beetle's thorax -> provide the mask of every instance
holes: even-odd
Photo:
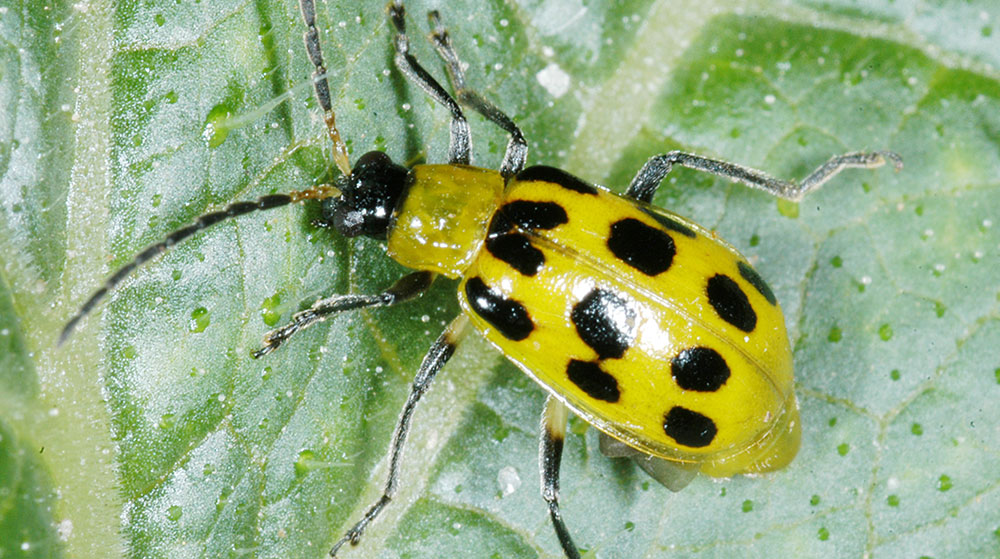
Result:
[[[504,189],[504,180],[497,171],[469,166],[448,164],[444,165],[417,165],[410,170],[406,178],[405,194],[398,204],[388,230],[388,253],[394,259],[409,268],[432,271],[453,278],[461,277],[482,247],[491,217],[500,205]]]

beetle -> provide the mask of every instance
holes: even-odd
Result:
[[[609,456],[629,456],[667,488],[679,490],[698,472],[715,477],[780,470],[794,458],[800,443],[800,424],[793,384],[792,357],[781,308],[768,284],[736,249],[693,221],[650,204],[658,186],[675,165],[706,172],[797,202],[845,168],[875,168],[890,162],[900,170],[902,158],[890,151],[858,152],[835,156],[798,183],[781,180],[754,169],[678,150],[650,157],[621,196],[551,166],[527,166],[528,142],[512,119],[466,84],[464,68],[436,11],[430,13],[432,43],[447,69],[453,96],[411,55],[403,5],[394,1],[387,9],[395,32],[395,65],[408,79],[451,113],[448,163],[401,166],[379,151],[366,152],[351,166],[346,144],[337,129],[316,22],[314,0],[299,0],[316,99],[322,110],[340,177],[334,183],[234,203],[204,215],[137,254],[91,295],[64,327],[59,340],[63,343],[87,314],[139,266],[192,235],[223,220],[310,200],[320,200],[324,222],[346,237],[364,236],[385,241],[389,257],[414,271],[378,294],[340,294],[321,299],[266,336],[255,358],[270,354],[301,330],[340,312],[400,304],[424,293],[438,275],[457,279],[461,312],[432,345],[418,369],[398,421],[389,452],[389,470],[383,494],[331,548],[331,557],[346,543],[356,544],[397,492],[399,465],[415,407],[465,335],[473,328],[549,393],[541,418],[540,464],[543,496],[562,549],[569,559],[580,556],[559,510],[559,470],[568,414],[570,410],[601,432],[601,450]],[[472,166],[471,132],[462,107],[473,110],[504,130],[510,138],[498,171]]]

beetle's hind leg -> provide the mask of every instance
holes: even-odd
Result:
[[[389,472],[382,495],[366,512],[361,519],[336,542],[330,551],[330,556],[335,557],[337,552],[345,543],[358,544],[366,528],[381,512],[394,496],[398,488],[399,480],[399,465],[405,440],[408,434],[414,410],[420,399],[427,390],[436,375],[450,358],[467,330],[469,322],[466,314],[461,314],[449,324],[447,328],[434,343],[424,358],[413,381],[408,398],[401,412],[394,434],[389,455]]]
[[[568,409],[564,404],[550,395],[546,401],[541,420],[541,436],[539,450],[539,456],[541,475],[541,493],[548,506],[552,522],[561,546],[568,559],[580,559],[580,555],[562,518],[559,503],[559,476],[563,446],[565,438]]]
[[[414,298],[425,292],[430,286],[434,277],[433,273],[426,271],[417,271],[402,278],[385,291],[374,295],[340,294],[318,300],[308,309],[295,313],[289,323],[266,334],[264,340],[264,346],[253,353],[253,358],[259,358],[272,352],[276,349],[295,333],[325,319],[331,314],[358,309],[394,305]]]
[[[432,29],[431,40],[440,56],[447,65],[447,69],[456,97],[461,104],[471,108],[507,132],[510,137],[501,166],[500,172],[504,179],[508,179],[522,170],[526,162],[528,148],[526,140],[516,123],[502,111],[479,94],[467,86],[462,64],[450,40],[449,34],[441,22],[439,13],[435,10],[428,13],[428,18]]]
[[[845,154],[833,157],[800,182],[796,182],[779,179],[761,171],[735,164],[698,155],[677,151],[673,151],[650,158],[633,179],[625,194],[628,197],[650,203],[657,188],[675,164],[720,176],[769,193],[774,196],[798,202],[809,192],[818,188],[841,171],[848,168],[877,168],[890,161],[898,172],[902,167],[902,158],[892,151],[858,152]]]
[[[450,129],[449,164],[471,164],[471,136],[468,123],[459,105],[437,81],[419,63],[409,52],[410,46],[405,27],[405,10],[401,3],[393,2],[388,7],[390,18],[397,31],[395,39],[396,56],[395,63],[399,70],[435,100],[449,110],[452,116]]]

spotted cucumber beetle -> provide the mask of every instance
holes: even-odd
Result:
[[[432,345],[417,372],[391,442],[388,477],[382,497],[332,546],[332,556],[347,542],[355,544],[397,492],[398,468],[414,409],[471,326],[549,393],[542,416],[540,455],[543,496],[565,556],[580,557],[559,511],[559,466],[569,410],[600,430],[602,451],[613,456],[632,456],[642,468],[671,489],[680,489],[699,471],[714,477],[775,470],[791,462],[799,446],[800,428],[792,378],[792,360],[781,309],[768,285],[735,249],[692,221],[650,205],[654,192],[675,164],[710,173],[796,201],[847,167],[902,166],[894,152],[853,153],[834,157],[798,184],[780,180],[753,169],[678,151],[651,157],[621,196],[552,167],[526,166],[528,144],[517,125],[503,112],[466,85],[463,66],[436,12],[431,14],[433,44],[445,64],[455,95],[451,95],[411,56],[402,4],[391,3],[388,14],[395,29],[396,67],[451,114],[448,164],[402,167],[378,150],[363,155],[351,167],[345,143],[337,131],[312,0],[300,0],[307,53],[314,67],[315,96],[323,110],[340,177],[335,183],[286,194],[272,194],[207,214],[136,255],[85,302],[61,333],[62,342],[107,293],[139,266],[180,241],[225,219],[308,200],[321,200],[325,222],[347,237],[366,236],[386,241],[390,257],[415,270],[381,293],[370,295],[333,295],[294,315],[290,323],[267,334],[257,359],[274,351],[298,331],[342,311],[399,304],[425,292],[437,275],[459,279],[458,296],[462,312]],[[507,132],[511,138],[498,171],[471,166],[471,136],[462,106],[474,110]]]

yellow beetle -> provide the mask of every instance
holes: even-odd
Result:
[[[452,114],[448,163],[404,168],[379,151],[364,154],[351,168],[346,147],[336,127],[312,0],[301,0],[306,49],[315,69],[315,94],[325,113],[335,161],[343,176],[333,184],[231,204],[221,211],[209,213],[144,250],[96,291],[65,326],[60,341],[64,341],[87,313],[138,266],[191,235],[222,220],[306,200],[322,200],[324,219],[346,237],[367,236],[387,241],[389,256],[415,270],[378,295],[334,295],[295,315],[290,323],[269,333],[255,358],[272,352],[296,332],[337,312],[397,304],[425,292],[437,274],[460,279],[458,297],[463,311],[431,347],[419,369],[396,429],[390,452],[390,470],[383,495],[330,550],[333,557],[345,542],[358,543],[366,527],[391,500],[398,486],[398,465],[415,406],[470,325],[548,392],[540,451],[542,492],[566,557],[580,557],[558,510],[558,475],[567,414],[570,410],[601,431],[601,450],[612,456],[634,456],[641,467],[674,491],[698,472],[717,477],[774,470],[789,464],[799,449],[800,431],[791,355],[781,310],[770,287],[735,249],[692,221],[649,204],[658,185],[675,164],[704,171],[795,201],[847,167],[901,166],[899,155],[885,151],[836,155],[797,185],[745,167],[682,152],[656,155],[639,171],[622,197],[550,166],[526,167],[527,143],[514,121],[466,85],[463,67],[436,12],[431,12],[432,42],[446,64],[456,97],[451,96],[410,54],[402,4],[392,3],[388,11],[395,27],[396,67]],[[511,138],[498,171],[471,166],[471,136],[461,106],[474,110],[507,131]]]

